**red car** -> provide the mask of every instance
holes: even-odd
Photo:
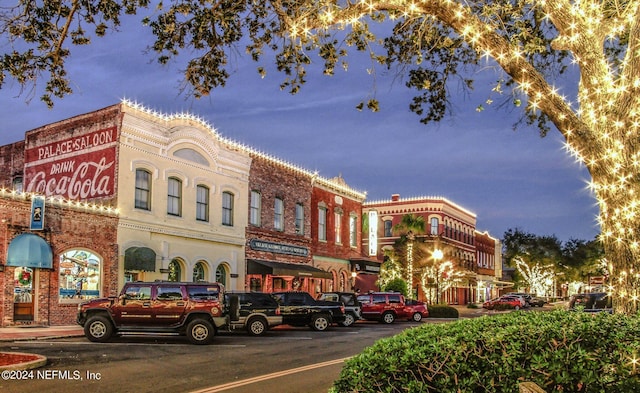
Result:
[[[404,313],[406,314],[409,319],[419,323],[423,319],[429,316],[427,305],[423,302],[414,300],[406,300]]]
[[[502,309],[512,309],[519,310],[522,306],[520,298],[513,296],[504,296],[488,301],[483,304],[483,308],[490,310],[497,308]]]

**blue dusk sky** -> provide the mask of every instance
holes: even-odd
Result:
[[[319,59],[308,69],[308,82],[296,96],[278,88],[285,76],[276,72],[266,56],[260,65],[268,66],[267,76],[262,79],[256,70],[258,64],[245,55],[242,47],[232,54],[230,66],[231,77],[224,88],[217,89],[208,97],[196,101],[180,93],[182,63],[160,66],[144,49],[153,42],[151,35],[130,18],[119,32],[98,40],[88,47],[72,48],[72,58],[67,67],[74,94],[56,102],[51,111],[39,99],[40,85],[30,103],[13,80],[7,80],[0,92],[0,146],[24,139],[24,132],[40,126],[115,104],[125,97],[163,113],[189,112],[206,120],[222,135],[330,178],[341,175],[352,188],[366,192],[368,201],[388,199],[395,193],[402,197],[437,196],[444,197],[477,214],[477,229],[500,239],[508,228],[518,228],[539,235],[554,235],[564,242],[571,238],[591,240],[600,232],[595,220],[598,212],[595,200],[585,186],[591,178],[584,166],[577,164],[564,149],[561,135],[554,129],[543,139],[535,128],[512,129],[516,114],[485,105],[486,110],[479,112],[474,109],[484,103],[497,76],[496,70],[485,69],[477,74],[476,94],[454,97],[454,114],[439,123],[424,125],[408,107],[414,92],[405,87],[403,76],[379,68],[373,77],[367,71],[371,61],[350,54],[350,71],[337,70],[333,77],[322,76]],[[355,105],[373,95],[381,102],[380,112],[358,111]],[[10,49],[4,42],[1,54]]]

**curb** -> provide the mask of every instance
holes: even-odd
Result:
[[[17,352],[0,352],[0,355],[6,354],[9,355],[15,355],[22,356],[29,360],[19,361],[15,363],[7,365],[0,366],[0,371],[11,370],[27,370],[37,368],[46,365],[47,359],[45,356],[27,353]]]

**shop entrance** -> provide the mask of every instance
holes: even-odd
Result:
[[[34,269],[27,267],[17,267],[14,272],[14,321],[34,321],[34,292],[33,288],[34,274]]]

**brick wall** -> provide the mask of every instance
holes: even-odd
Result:
[[[252,239],[256,239],[294,245],[309,248],[311,236],[311,180],[303,173],[273,161],[257,156],[253,156],[251,165],[249,181],[249,191],[258,191],[261,195],[261,223],[259,227],[248,224],[246,232],[247,243],[246,248],[246,258],[286,262],[291,263],[309,263],[312,256],[302,257],[252,250],[249,244]],[[284,230],[276,230],[274,226],[274,214],[275,198],[282,198],[284,205]],[[301,203],[304,208],[304,234],[296,234],[295,222],[296,204]],[[250,212],[250,194],[245,208]]]
[[[0,172],[0,188],[6,188],[13,189],[13,181],[16,176],[23,177],[24,161],[24,148],[25,144],[23,140],[9,145],[0,146],[0,168],[3,168]]]
[[[32,233],[43,237],[52,248],[53,256],[53,269],[37,269],[35,286],[37,298],[35,323],[47,325],[61,325],[74,324],[77,307],[77,303],[60,303],[58,296],[59,274],[59,253],[72,249],[87,249],[102,257],[101,292],[103,296],[116,295],[118,291],[117,275],[118,261],[118,249],[116,239],[117,217],[95,213],[77,208],[63,207],[47,204],[45,211],[45,230],[29,232],[30,204],[29,200],[0,197],[0,264],[6,265],[7,248],[13,238],[22,233]],[[5,266],[4,272],[0,272],[0,287],[2,291],[0,297],[2,305],[0,320],[3,326],[13,325],[14,267]]]

